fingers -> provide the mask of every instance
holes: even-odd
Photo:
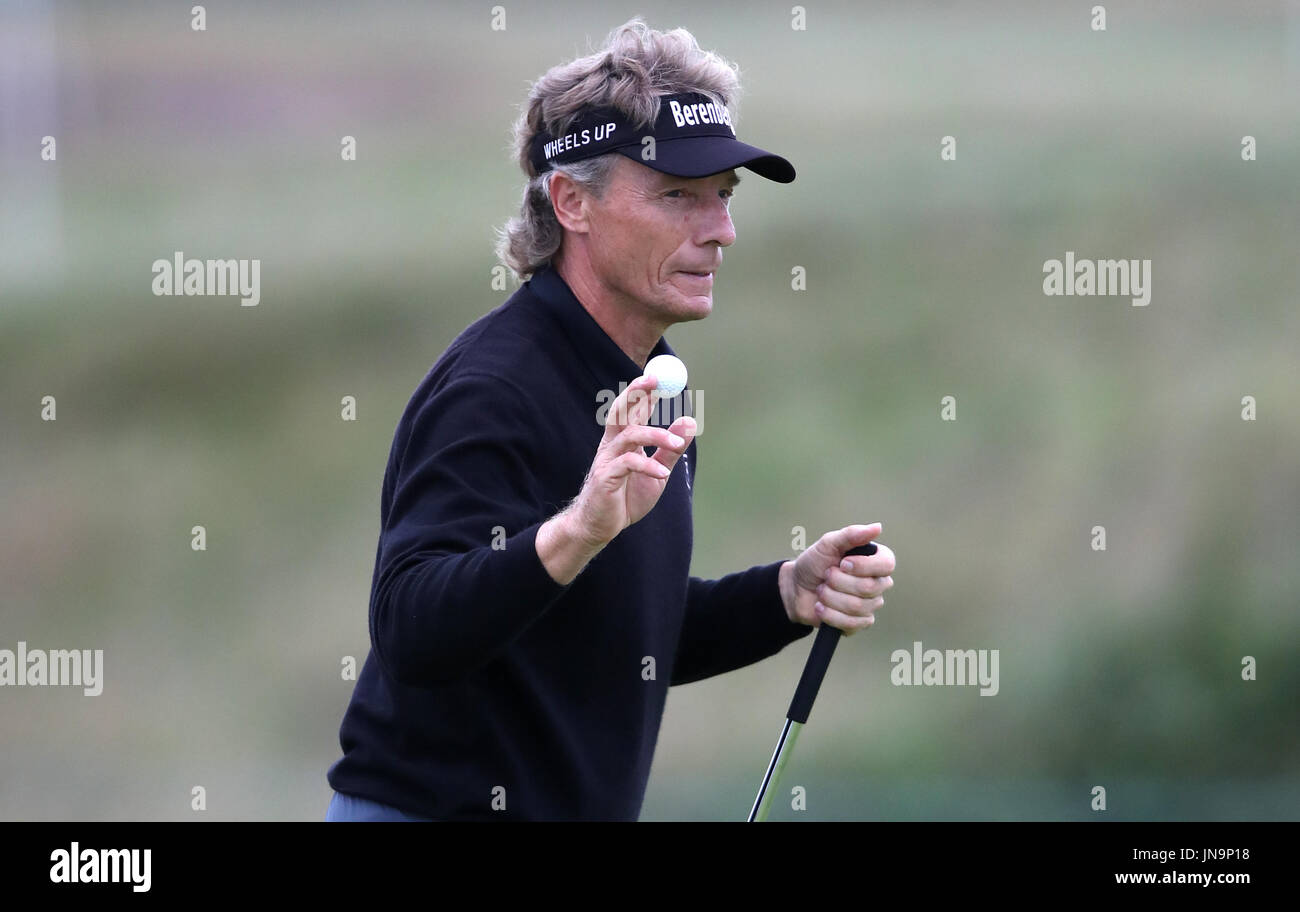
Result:
[[[661,480],[669,477],[670,469],[639,451],[635,450],[623,454],[610,462],[605,472],[601,474],[601,479],[612,487],[617,487],[625,477],[634,472],[644,474]]]
[[[819,544],[824,544],[836,555],[842,555],[854,548],[869,543],[879,535],[883,527],[880,522],[868,524],[854,524],[827,533],[819,540]]]
[[[876,555],[848,558],[854,565],[855,572],[847,572],[836,565],[828,569],[825,580],[815,589],[816,601],[815,610],[820,622],[839,628],[846,635],[874,624],[874,612],[885,605],[883,594],[894,585],[891,572],[895,563],[892,552],[879,545],[880,550]],[[875,568],[881,569],[881,573],[860,574],[856,572],[859,567],[869,570]]]
[[[816,590],[817,598],[825,606],[850,615],[859,615],[872,612],[884,606],[883,594],[862,596],[843,592],[823,582]],[[889,588],[886,584],[874,587],[882,591]]]
[[[677,444],[670,441],[668,447],[661,443],[652,458],[667,468],[671,470],[690,445],[694,437],[696,429],[695,420],[689,416],[682,416],[669,427],[670,436],[681,443]]]
[[[654,377],[643,376],[636,379],[613,400],[608,411],[605,426],[605,440],[613,439],[621,429],[633,425],[643,425],[649,417],[653,404],[652,392],[658,384]]]
[[[819,602],[820,607],[817,611],[820,623],[835,627],[841,630],[845,636],[849,636],[859,630],[872,626],[874,622],[874,616],[870,613],[860,616],[845,613]]]
[[[843,593],[823,585],[818,589],[817,612],[819,619],[824,623],[828,623],[845,631],[861,629],[874,623],[874,612],[884,606],[884,597],[864,598]]]
[[[653,409],[653,391],[657,383],[656,378],[643,376],[633,381],[612,403],[607,414],[604,433],[595,464],[601,467],[596,473],[601,478],[601,486],[609,492],[618,489],[631,473],[640,473],[662,481],[669,477],[676,463],[691,444],[697,429],[695,419],[684,415],[666,429],[647,424]],[[644,448],[656,447],[653,455],[647,456]]]
[[[831,590],[854,597],[870,599],[883,595],[885,591],[893,587],[894,583],[891,575],[879,576],[863,576],[847,573],[838,567],[831,567],[827,574],[826,583]]]
[[[639,446],[653,446],[681,452],[689,445],[689,439],[677,435],[668,430],[648,425],[629,425],[619,432],[608,444],[610,449],[623,452],[630,451]]]
[[[667,429],[646,424],[653,409],[653,391],[657,382],[653,377],[641,377],[628,386],[614,401],[609,408],[602,445],[611,453],[629,452],[638,447],[657,447],[652,458],[670,471],[693,440],[697,427],[695,420],[689,416],[682,416]]]
[[[693,438],[697,432],[697,425],[695,419],[689,415],[680,417],[670,425],[669,430],[688,439]]]
[[[856,577],[883,577],[892,574],[896,566],[895,555],[891,548],[877,541],[877,553],[873,555],[853,555],[843,557],[836,568]]]

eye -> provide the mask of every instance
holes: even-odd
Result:
[[[680,195],[685,193],[685,191],[681,189],[673,189],[665,193],[665,196],[669,197],[673,197],[674,193]],[[677,196],[673,198],[678,198]]]

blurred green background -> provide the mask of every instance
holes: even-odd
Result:
[[[1107,31],[1091,31],[1089,4],[807,4],[807,31],[791,30],[788,6],[592,3],[506,5],[507,29],[492,31],[490,5],[209,3],[206,33],[190,31],[189,4],[20,3],[0,7],[0,648],[104,648],[105,690],[92,700],[75,688],[0,688],[0,819],[323,819],[350,682],[339,679],[342,655],[364,660],[382,477],[395,424],[415,385],[458,332],[507,296],[492,289],[492,229],[517,211],[522,176],[507,158],[509,127],[531,81],[638,13],[659,30],[682,26],[741,68],[740,137],[790,157],[800,176],[788,187],[748,176],[732,205],[739,241],[725,253],[711,318],[667,333],[707,400],[695,500],[695,575],[713,576],[791,555],[791,533],[880,520],[899,569],[874,628],[843,643],[781,786],[807,789],[806,812],[778,800],[773,819],[1294,819],[1300,815],[1300,560],[1300,370],[1300,4],[1109,3]],[[811,639],[764,663],[671,691],[642,819],[740,820],[748,812]],[[262,301],[151,295],[151,262],[173,253],[262,259]],[[1070,249],[1080,257],[1152,259],[1153,297],[1145,309],[1122,297],[1044,297],[1041,265]],[[890,685],[892,650],[924,647],[1000,650],[1000,691]],[[43,135],[57,136],[58,163],[39,160]],[[190,551],[192,525],[208,527],[208,551]],[[341,136],[357,137],[358,161],[340,161]],[[340,399],[357,397],[358,421],[340,421]],[[1258,162],[1241,161],[1242,136],[1257,137]],[[44,395],[58,398],[57,422],[39,420]],[[207,789],[206,814],[189,810],[193,785]],[[940,161],[942,136],[957,137],[957,161]],[[957,421],[940,421],[941,397],[957,398]],[[808,291],[789,289],[794,265],[808,269]],[[1108,789],[1104,816],[1088,806],[1096,785]],[[1258,421],[1240,419],[1244,395],[1257,398]],[[1258,681],[1240,680],[1245,655],[1257,658]],[[1090,548],[1092,526],[1107,528],[1107,551]]]

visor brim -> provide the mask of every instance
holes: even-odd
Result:
[[[626,157],[660,172],[686,178],[703,177],[741,167],[745,167],[761,176],[779,183],[789,183],[794,181],[796,173],[790,162],[782,157],[734,139],[711,136],[698,136],[658,141],[655,146],[655,158],[651,160],[643,159],[641,147],[626,147],[615,150]]]

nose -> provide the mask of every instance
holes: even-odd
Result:
[[[735,242],[736,233],[726,200],[720,197],[715,197],[706,207],[703,229],[704,235],[702,243],[706,244],[715,243],[722,247],[729,247]]]

